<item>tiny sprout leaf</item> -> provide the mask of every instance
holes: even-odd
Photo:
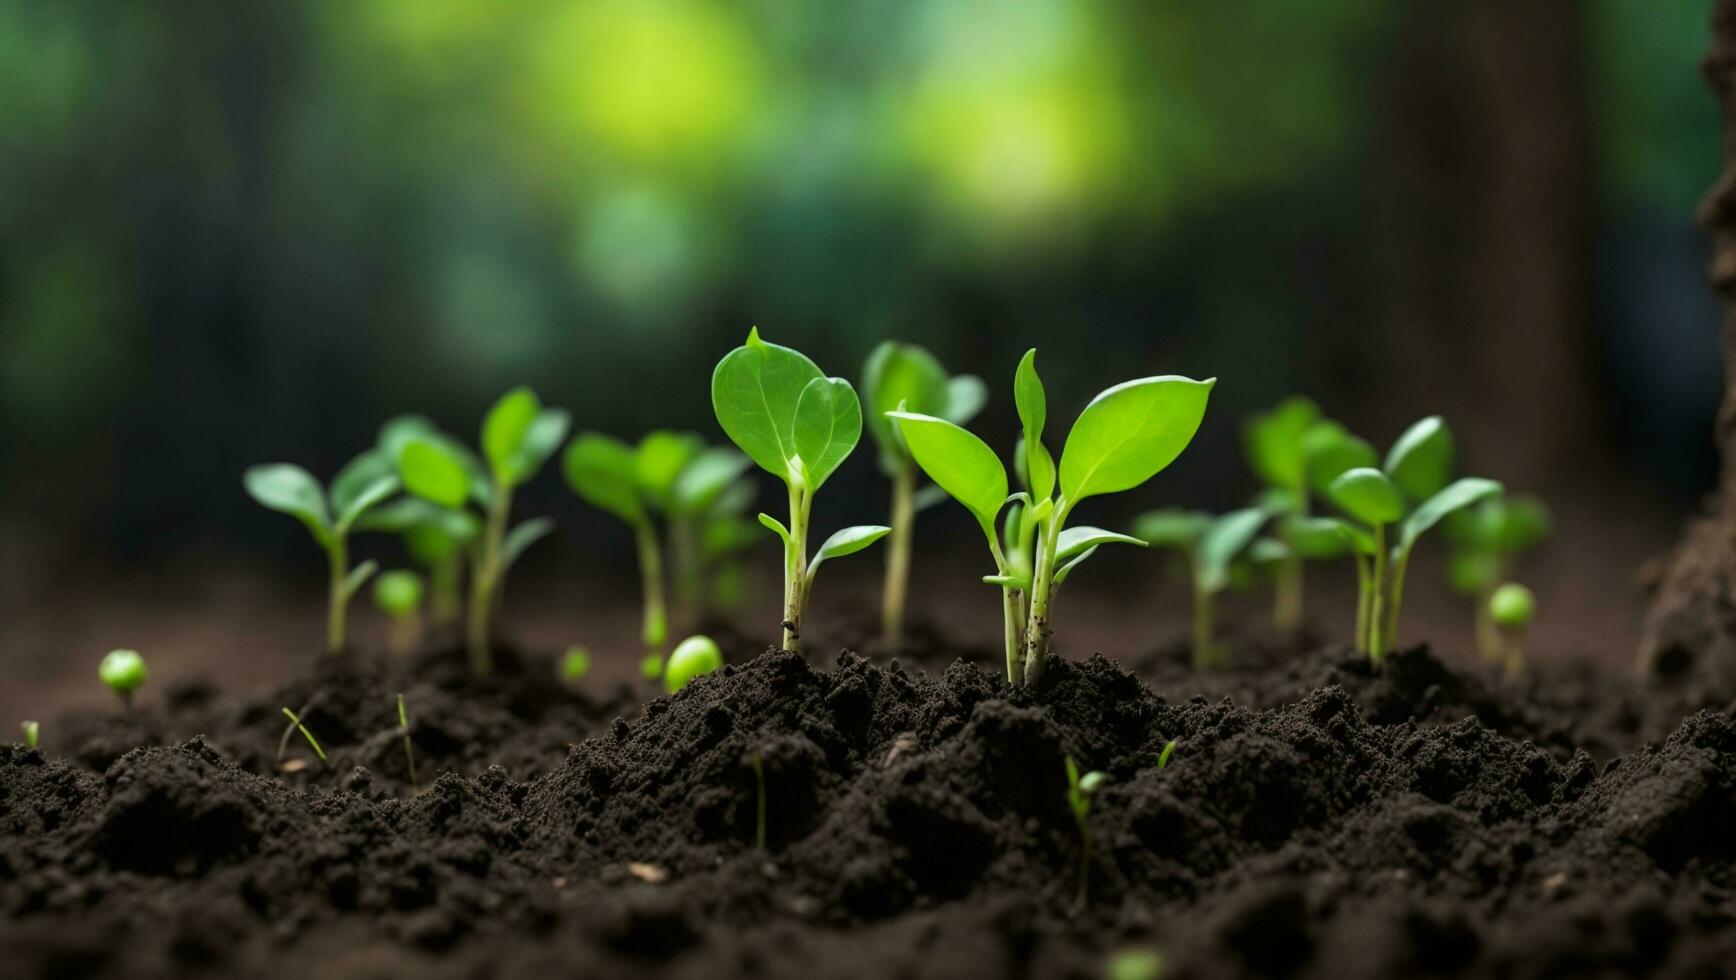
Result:
[[[819,566],[828,559],[845,556],[861,551],[879,540],[891,531],[890,526],[862,525],[844,528],[831,535],[822,544],[809,565],[807,574],[811,580]]]
[[[1431,416],[1415,423],[1400,436],[1387,455],[1383,468],[1395,486],[1411,500],[1422,501],[1439,492],[1447,483],[1453,466],[1454,446],[1450,430],[1439,416]]]
[[[377,439],[377,448],[394,467],[403,449],[411,440],[419,438],[434,439],[445,438],[436,425],[424,415],[405,414],[388,419],[381,427]]]
[[[1328,497],[1349,515],[1371,526],[1378,526],[1392,523],[1404,516],[1404,504],[1399,492],[1385,474],[1376,469],[1364,467],[1347,471],[1334,480],[1328,490]]]
[[[1308,483],[1315,492],[1324,495],[1328,494],[1331,483],[1348,470],[1365,467],[1378,467],[1379,457],[1372,445],[1351,434],[1336,422],[1322,421],[1310,427],[1302,437]]]
[[[1165,509],[1143,513],[1136,518],[1134,524],[1134,535],[1146,541],[1149,545],[1164,548],[1183,549],[1193,546],[1205,532],[1212,519],[1211,515],[1202,512],[1179,509]]]
[[[591,665],[591,658],[587,650],[581,646],[574,646],[569,648],[563,656],[560,663],[560,674],[562,681],[569,685],[574,685],[581,681],[588,673]]]
[[[1127,490],[1142,484],[1169,465],[1185,449],[1199,428],[1215,378],[1201,381],[1172,376],[1139,379],[1117,385],[1102,392],[1085,408],[1069,433],[1060,462],[1060,488],[1067,501],[1076,503],[1090,496]]]
[[[1098,550],[1097,546],[1092,546],[1064,560],[1056,569],[1053,575],[1053,585],[1057,588],[1069,578],[1072,570],[1086,561]]]
[[[378,563],[372,560],[368,560],[354,567],[345,577],[341,585],[343,596],[347,599],[355,594],[378,569]]]
[[[1044,499],[1052,496],[1056,477],[1054,461],[1044,445],[1043,438],[1047,417],[1046,392],[1035,367],[1035,348],[1026,352],[1016,369],[1014,383],[1015,402],[1022,429],[1021,470],[1026,484],[1035,498]]]
[[[1230,565],[1236,557],[1249,547],[1268,518],[1268,514],[1256,507],[1231,512],[1213,521],[1201,537],[1198,549],[1196,573],[1200,590],[1209,594],[1220,591],[1229,584]]]
[[[862,426],[861,406],[855,391],[849,382],[841,378],[822,378],[811,381],[804,389],[797,402],[794,430],[795,444],[798,456],[805,464],[806,481],[810,492],[817,491],[854,449],[860,437]]]
[[[1106,774],[1100,771],[1091,771],[1080,777],[1079,787],[1082,792],[1088,795],[1095,793],[1108,778]]]
[[[613,437],[593,432],[581,432],[569,445],[563,460],[563,468],[569,486],[585,501],[631,525],[638,526],[648,519],[639,482],[639,459],[632,447]]]
[[[461,508],[469,498],[472,485],[470,475],[462,461],[441,442],[417,436],[405,444],[398,458],[399,473],[406,491],[444,507]]]
[[[705,635],[695,635],[685,639],[674,648],[662,670],[666,692],[674,694],[699,676],[721,669],[723,665],[722,653],[715,641]]]
[[[389,616],[400,617],[411,615],[419,610],[423,601],[424,589],[421,577],[407,570],[393,570],[380,575],[374,582],[373,597],[376,605]]]
[[[943,417],[959,425],[965,425],[980,412],[988,401],[988,387],[982,379],[973,375],[959,375],[949,379]]]
[[[1124,543],[1146,548],[1148,542],[1137,537],[1090,526],[1076,526],[1063,529],[1058,536],[1056,555],[1057,563],[1065,562],[1086,551],[1108,543]]]
[[[682,517],[696,517],[712,509],[728,489],[742,474],[752,461],[737,450],[714,446],[701,452],[688,463],[676,478],[671,491],[671,511]]]
[[[507,477],[514,467],[514,460],[541,410],[540,402],[532,389],[522,386],[510,390],[497,401],[485,416],[481,436],[481,444],[485,457],[497,479],[509,485],[515,482]]]
[[[992,534],[994,521],[1009,494],[1005,468],[991,448],[978,437],[956,424],[940,418],[901,410],[887,413],[900,432],[911,456],[934,483],[972,513],[988,534]]]
[[[377,478],[361,489],[346,503],[338,505],[336,532],[340,535],[347,533],[360,517],[400,489],[401,485],[397,476],[388,473]],[[334,504],[337,504],[334,493]]]
[[[244,485],[248,493],[259,503],[267,508],[294,516],[303,521],[323,545],[330,539],[331,527],[323,490],[316,479],[305,470],[292,464],[267,464],[249,468],[244,474]]]
[[[332,480],[329,493],[332,510],[337,516],[338,523],[344,523],[342,517],[353,502],[381,478],[396,476],[395,458],[378,449],[371,449],[358,454]]]
[[[1255,415],[1248,419],[1243,429],[1243,448],[1249,466],[1263,480],[1271,486],[1300,490],[1305,483],[1307,456],[1302,436],[1321,418],[1318,406],[1307,397],[1293,396],[1280,403],[1269,412]]]
[[[675,484],[704,448],[701,440],[691,433],[682,433],[666,430],[656,430],[642,437],[635,451],[637,480],[641,489],[660,511],[673,510]]]
[[[124,696],[128,696],[142,686],[148,678],[148,670],[144,660],[136,651],[128,649],[116,649],[105,655],[99,666],[99,676],[104,684]]]
[[[570,425],[570,414],[561,409],[546,409],[541,411],[527,432],[509,466],[507,484],[511,486],[523,484],[536,476],[566,438]]]
[[[882,467],[889,473],[896,472],[904,453],[897,429],[886,416],[887,412],[906,408],[910,411],[928,415],[946,415],[949,403],[949,384],[945,370],[929,351],[917,345],[886,340],[875,347],[866,363],[862,381],[862,395],[867,413],[867,428],[879,447]]]
[[[760,523],[778,535],[784,542],[787,547],[790,542],[790,533],[783,523],[776,518],[766,513],[762,512],[757,515]]]
[[[554,530],[555,524],[551,519],[540,517],[523,521],[505,534],[502,541],[500,555],[502,570],[511,568],[522,555],[531,545],[545,537]]]
[[[730,439],[759,466],[786,482],[789,462],[798,452],[794,433],[798,403],[810,382],[825,377],[814,362],[796,350],[760,340],[756,329],[751,331],[747,343],[726,355],[715,368],[712,380],[712,402],[718,422]]]
[[[1420,504],[1405,520],[1400,531],[1399,550],[1407,552],[1421,536],[1452,512],[1471,505],[1500,493],[1503,487],[1498,482],[1481,478],[1468,477],[1457,480]]]
[[[1167,742],[1160,754],[1157,764],[1157,768],[1162,769],[1166,769],[1172,758],[1178,741],[1172,739]]]
[[[1314,517],[1303,517],[1291,515],[1283,518],[1285,539],[1298,555],[1306,559],[1314,560],[1334,558],[1344,554],[1347,545],[1339,530],[1340,522],[1330,518]]]
[[[989,575],[983,577],[982,581],[986,584],[1023,591],[1028,591],[1030,587],[1030,580],[1028,576],[1016,575]]]
[[[1336,532],[1351,551],[1364,556],[1372,556],[1376,550],[1374,537],[1365,529],[1341,520],[1327,519],[1332,521]]]
[[[1535,598],[1531,591],[1521,584],[1508,582],[1498,587],[1491,596],[1489,602],[1490,616],[1497,625],[1510,630],[1516,630],[1526,628],[1535,616],[1536,606]]]

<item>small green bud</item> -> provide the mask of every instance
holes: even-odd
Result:
[[[1108,980],[1159,980],[1163,973],[1163,958],[1156,950],[1134,948],[1123,950],[1113,954],[1107,963],[1104,976]]]
[[[21,725],[27,747],[31,749],[38,749],[39,739],[39,723],[36,721],[25,721]]]
[[[134,692],[144,684],[148,677],[148,671],[144,660],[136,651],[123,649],[112,651],[104,657],[99,668],[99,675],[103,683],[128,700]]]
[[[723,665],[722,653],[715,641],[705,635],[695,635],[683,640],[670,655],[664,674],[665,688],[670,693],[675,693],[696,677],[720,669]]]
[[[647,680],[655,681],[663,677],[664,665],[662,657],[654,652],[644,656],[640,662],[641,675]]]
[[[1534,596],[1528,588],[1516,583],[1506,583],[1497,588],[1491,596],[1489,609],[1491,617],[1498,626],[1507,629],[1525,629],[1534,618],[1536,605]]]
[[[423,582],[420,576],[413,572],[405,570],[395,570],[380,575],[375,581],[373,592],[374,601],[381,610],[393,618],[402,618],[416,613],[422,605],[424,590]]]
[[[587,649],[581,646],[573,646],[566,651],[560,662],[560,675],[563,682],[569,685],[575,685],[580,682],[590,669],[591,659]]]

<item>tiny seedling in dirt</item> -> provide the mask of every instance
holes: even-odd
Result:
[[[519,386],[502,396],[485,415],[480,436],[481,459],[453,438],[431,430],[408,433],[394,459],[406,491],[446,509],[463,510],[473,501],[485,514],[480,534],[472,548],[470,589],[466,619],[466,645],[474,673],[486,676],[492,669],[492,614],[500,602],[507,571],[526,549],[553,529],[552,522],[538,517],[509,528],[514,490],[533,479],[565,440],[570,420],[566,411],[544,407],[531,388]]]
[[[1532,592],[1522,584],[1507,582],[1494,589],[1488,601],[1490,619],[1497,630],[1503,646],[1502,652],[1508,673],[1516,676],[1523,668],[1525,635],[1536,614],[1536,601]]]
[[[1111,955],[1105,966],[1104,980],[1162,980],[1164,960],[1157,950],[1134,948],[1119,951]]]
[[[148,671],[145,661],[135,650],[119,649],[111,652],[104,657],[99,667],[99,676],[104,684],[117,693],[125,707],[130,709],[133,705],[135,693],[148,679]]]
[[[1356,646],[1378,663],[1395,647],[1406,572],[1414,547],[1421,536],[1451,514],[1502,493],[1499,482],[1470,476],[1450,482],[1454,451],[1452,435],[1440,417],[1428,417],[1411,426],[1394,444],[1380,469],[1360,466],[1344,472],[1332,482],[1327,493],[1333,503],[1353,520],[1338,525],[1356,558],[1359,583]]]
[[[559,676],[563,684],[570,689],[576,690],[591,668],[591,657],[587,649],[581,646],[571,646],[563,655],[559,663]]]
[[[422,628],[423,582],[420,576],[407,570],[394,570],[382,574],[374,581],[373,596],[376,605],[393,623],[388,646],[397,654],[407,654],[413,651],[420,639]]]
[[[1177,740],[1169,740],[1165,745],[1159,756],[1157,763],[1157,768],[1161,770],[1167,768],[1172,758],[1177,745]]]
[[[720,648],[709,636],[695,635],[687,638],[675,647],[661,673],[667,693],[674,694],[697,677],[717,670],[723,666],[723,657]]]
[[[1503,640],[1490,616],[1492,592],[1511,576],[1518,557],[1549,535],[1551,520],[1548,508],[1535,497],[1502,495],[1487,499],[1477,506],[1457,512],[1443,522],[1442,529],[1448,544],[1448,581],[1454,590],[1471,597],[1475,608],[1475,627],[1479,650],[1486,659],[1499,659],[1503,653]]]
[[[31,749],[37,749],[39,745],[39,723],[35,721],[26,721],[21,724],[26,746]]]
[[[349,562],[348,540],[359,519],[401,488],[397,476],[379,470],[377,456],[370,452],[361,454],[338,473],[327,490],[308,471],[292,464],[280,463],[253,466],[244,472],[244,488],[261,506],[299,518],[328,557],[327,651],[333,653],[341,651],[346,643],[346,609],[351,598],[373,573],[377,565],[369,560],[351,569]]]
[[[303,723],[299,715],[287,707],[282,707],[281,712],[289,721],[294,730],[299,731],[318,757],[322,764],[329,764],[327,757],[319,743]]]
[[[1099,771],[1090,771],[1081,775],[1074,760],[1070,756],[1065,759],[1067,782],[1067,803],[1076,823],[1081,840],[1081,845],[1077,876],[1076,897],[1076,907],[1083,909],[1088,899],[1089,874],[1093,843],[1093,837],[1089,816],[1092,799],[1103,783],[1109,779],[1108,775]]]
[[[1216,517],[1207,513],[1179,510],[1164,510],[1149,512],[1135,519],[1134,534],[1154,547],[1176,550],[1184,557],[1189,568],[1193,591],[1192,651],[1194,667],[1203,669],[1224,664],[1223,652],[1215,637],[1215,599],[1230,585],[1232,563],[1252,546],[1270,514],[1261,508],[1247,508]]]
[[[850,526],[830,536],[810,559],[808,537],[813,501],[819,490],[856,447],[862,428],[861,404],[849,381],[825,375],[810,359],[796,350],[762,341],[756,329],[751,330],[745,344],[731,351],[719,362],[712,377],[712,402],[718,422],[733,442],[756,463],[786,484],[789,503],[788,526],[766,513],[759,514],[760,522],[779,536],[785,547],[785,582],[782,623],[782,649],[799,652],[804,618],[816,572],[824,561],[862,550],[891,531],[885,526]]]
[[[757,850],[764,851],[766,846],[767,808],[767,798],[763,758],[760,748],[756,747],[748,754],[747,761],[755,777],[757,797],[756,802],[756,823],[755,846]]]
[[[1035,349],[1026,353],[1015,372],[1014,395],[1023,430],[1015,464],[1028,490],[1009,496],[1007,470],[983,440],[947,419],[905,411],[889,412],[913,458],[933,482],[972,513],[986,536],[997,573],[984,579],[1002,589],[1008,678],[1010,683],[1037,685],[1046,660],[1051,636],[1050,607],[1056,591],[1076,567],[1105,543],[1145,544],[1135,537],[1088,526],[1066,527],[1074,508],[1089,497],[1132,489],[1149,480],[1178,457],[1198,429],[1214,379],[1202,382],[1174,376],[1141,378],[1102,391],[1084,409],[1069,432],[1058,467],[1041,439],[1047,418],[1046,394],[1035,369]],[[995,526],[1003,508],[1009,511],[1003,541]]]
[[[427,579],[427,610],[429,622],[436,628],[449,627],[458,621],[461,611],[461,583],[466,555],[480,535],[481,523],[468,512],[439,506],[419,497],[404,496],[371,511],[358,522],[358,529],[391,533],[399,536],[409,557],[425,570]]]
[[[875,347],[865,365],[861,393],[866,406],[866,427],[877,445],[879,466],[892,483],[892,492],[882,610],[882,642],[890,649],[896,649],[901,640],[911,560],[913,528],[917,512],[945,499],[946,494],[931,488],[917,489],[918,467],[887,412],[898,410],[939,417],[961,426],[972,420],[987,401],[987,389],[981,379],[971,375],[950,376],[930,352],[914,344],[886,341]]]
[[[1291,634],[1301,627],[1304,611],[1304,561],[1342,556],[1346,546],[1330,522],[1311,516],[1313,496],[1324,491],[1335,478],[1350,468],[1375,465],[1378,458],[1373,448],[1335,422],[1323,418],[1314,401],[1294,395],[1267,412],[1251,416],[1243,425],[1243,450],[1249,466],[1267,487],[1260,504],[1276,515],[1276,537],[1287,549],[1276,563],[1273,616],[1276,629]]]
[[[399,724],[399,732],[404,746],[408,775],[413,795],[418,791],[418,784],[413,749],[404,696],[400,692],[396,697],[396,705]]]

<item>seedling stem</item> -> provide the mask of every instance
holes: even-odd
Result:
[[[416,771],[413,751],[403,693],[398,693],[396,703],[399,722],[399,727],[405,751],[409,778],[413,796],[418,790]]]
[[[329,766],[329,760],[317,740],[305,726],[298,715],[287,707],[282,707],[282,712],[294,728],[300,732],[312,748],[322,763]]]
[[[900,461],[892,480],[891,531],[888,546],[882,617],[882,640],[889,649],[895,649],[901,641],[910,567],[912,534],[915,517],[914,496],[916,475],[914,462],[905,459]]]

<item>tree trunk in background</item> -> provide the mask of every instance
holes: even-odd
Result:
[[[1700,205],[1697,220],[1712,242],[1709,279],[1720,297],[1724,311],[1725,395],[1714,430],[1720,454],[1719,484],[1707,514],[1692,521],[1662,571],[1644,637],[1641,662],[1652,671],[1674,674],[1696,664],[1736,665],[1736,0],[1718,0],[1713,15],[1711,46],[1703,67],[1722,111],[1725,168]]]

